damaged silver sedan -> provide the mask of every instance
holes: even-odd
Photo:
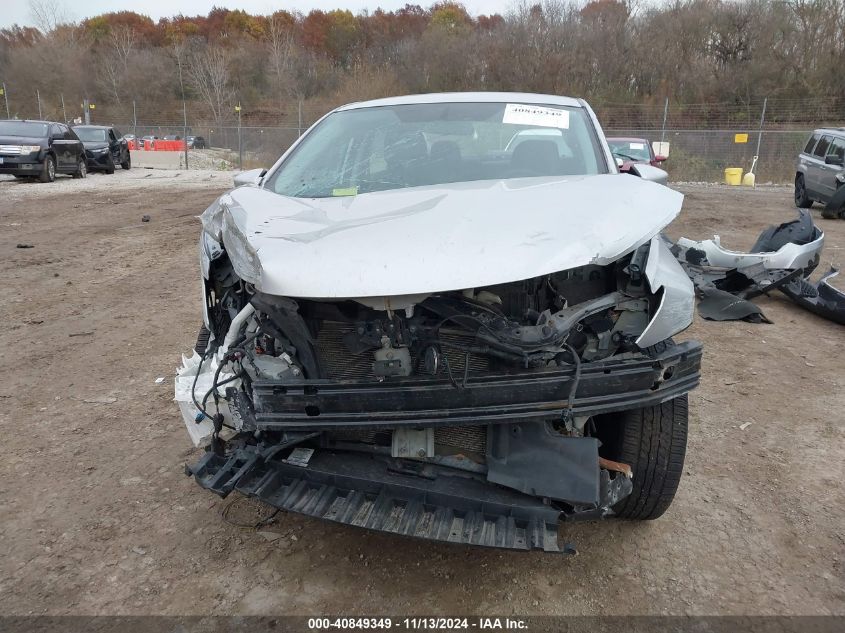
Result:
[[[200,247],[204,323],[193,356],[185,359],[176,381],[176,397],[193,440],[209,450],[188,472],[203,487],[225,496],[234,490],[282,509],[341,523],[439,541],[526,550],[568,551],[558,540],[558,521],[613,516],[635,519],[659,518],[670,505],[681,477],[687,434],[687,393],[699,383],[701,344],[671,340],[692,322],[694,286],[658,233],[681,211],[682,195],[654,182],[619,173],[596,118],[585,101],[554,96],[506,93],[459,93],[394,98],[342,106],[319,121],[267,171],[248,172],[204,213]]]

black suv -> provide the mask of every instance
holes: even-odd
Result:
[[[116,128],[109,126],[87,125],[77,125],[72,128],[83,143],[88,166],[92,170],[102,170],[109,174],[114,174],[115,166],[119,165],[126,170],[131,169],[131,159],[127,141]]]
[[[45,121],[15,120],[0,120],[0,174],[10,174],[19,178],[36,177],[42,182],[53,182],[57,173],[69,174],[76,178],[83,178],[88,174],[83,144],[72,130],[63,124]]]

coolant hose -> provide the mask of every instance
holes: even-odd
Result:
[[[233,318],[222,345],[220,349],[220,354],[225,355],[229,348],[237,339],[240,331],[248,319],[256,311],[252,304],[249,303]]]

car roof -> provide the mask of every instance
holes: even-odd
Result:
[[[113,126],[97,125],[85,124],[80,125],[74,125],[73,127],[74,129],[78,128],[91,129],[112,129]]]
[[[46,124],[59,123],[57,122],[42,120],[20,119],[2,119],[0,122],[16,122],[35,123]]]
[[[450,93],[432,93],[391,97],[347,104],[336,109],[338,111],[385,106],[421,104],[448,103],[522,103],[556,105],[572,107],[583,107],[583,103],[579,100],[570,97],[530,93],[506,92],[454,92]]]
[[[815,134],[819,133],[824,134],[839,134],[837,135],[845,134],[845,127],[839,127],[837,128],[821,128],[815,129],[813,133]]]

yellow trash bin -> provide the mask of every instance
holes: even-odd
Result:
[[[725,183],[729,185],[739,186],[742,182],[743,168],[725,168],[724,173]]]

